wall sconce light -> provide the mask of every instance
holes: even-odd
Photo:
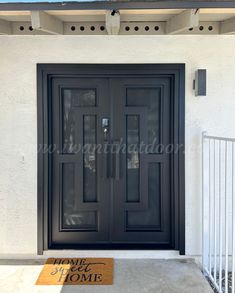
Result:
[[[206,96],[206,73],[207,75],[206,69],[198,69],[195,73],[195,79],[193,83],[193,88],[195,91],[195,96]]]

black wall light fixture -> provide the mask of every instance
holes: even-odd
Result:
[[[193,83],[193,88],[195,91],[195,96],[206,96],[206,91],[207,83],[206,81],[207,73],[206,69],[198,69],[195,73],[195,79]]]

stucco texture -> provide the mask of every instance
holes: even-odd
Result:
[[[201,132],[205,130],[212,135],[235,137],[235,36],[84,36],[0,36],[0,43],[0,187],[0,253],[4,255],[17,254],[36,254],[37,248],[37,123],[36,63],[186,63],[186,255],[199,255],[201,251],[201,181],[200,144]],[[208,85],[206,97],[195,97],[192,87],[195,70],[201,68],[208,69]]]

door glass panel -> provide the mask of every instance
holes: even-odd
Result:
[[[92,228],[90,229],[95,229],[97,224],[97,216],[95,211],[79,211],[76,205],[76,197],[78,195],[75,191],[75,174],[74,176],[75,165],[71,163],[64,163],[62,170],[62,200],[63,228],[68,228],[87,229]]]
[[[134,106],[143,107],[147,107],[147,127],[148,139],[147,144],[154,146],[147,149],[152,153],[158,153],[157,145],[161,143],[161,92],[159,88],[128,88],[127,91],[126,106],[136,107]]]
[[[127,139],[127,194],[126,198],[127,202],[138,202],[139,200],[139,150],[138,152],[139,144],[139,116],[137,115],[127,115],[126,122],[127,136],[126,141]]]
[[[76,107],[87,107],[92,106],[92,107],[96,106],[96,90],[94,89],[85,89],[77,88],[75,89],[64,89],[64,94],[65,96],[69,96],[71,98],[73,106]]]
[[[63,148],[62,153],[65,153],[69,154],[74,153],[75,141],[75,114],[72,107],[72,101],[70,92],[68,90],[64,90],[62,98],[63,102]]]
[[[148,168],[148,209],[145,211],[131,211],[127,212],[127,230],[135,229],[144,230],[160,228],[161,207],[160,190],[160,163],[149,163]]]
[[[83,192],[84,202],[95,202],[97,199],[96,191],[97,189],[96,160],[96,149],[95,151],[96,145],[96,116],[94,115],[85,115],[83,118],[83,125],[84,141],[84,145],[83,166],[84,166],[83,173]]]
[[[62,93],[63,101],[63,149],[62,153],[70,154],[75,152],[75,116],[74,107],[92,107],[96,106],[96,89],[64,89]]]

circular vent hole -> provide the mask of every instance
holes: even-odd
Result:
[[[130,29],[129,25],[128,27],[127,25],[125,28],[126,31],[129,31]]]
[[[138,31],[139,29],[138,25],[137,27],[136,25],[134,28],[135,31]]]
[[[102,25],[100,28],[101,31],[104,31],[105,29],[104,25],[103,27]]]
[[[213,26],[209,26],[208,29],[210,31],[214,30],[213,29]]]
[[[154,28],[156,32],[157,31],[159,30],[159,26],[155,26]]]
[[[189,31],[193,31],[193,28],[189,28]]]
[[[95,27],[93,26],[90,27],[91,31],[95,31]]]
[[[205,28],[202,26],[200,26],[199,29],[201,31]]]
[[[145,31],[149,31],[149,26],[145,26]]]
[[[33,31],[33,27],[31,26],[29,26],[29,31]]]
[[[19,29],[20,31],[24,31],[24,26],[20,26]]]
[[[75,26],[71,26],[71,31],[75,31],[76,29],[76,27]]]
[[[83,31],[85,30],[85,27],[84,26],[80,26],[80,30]]]

